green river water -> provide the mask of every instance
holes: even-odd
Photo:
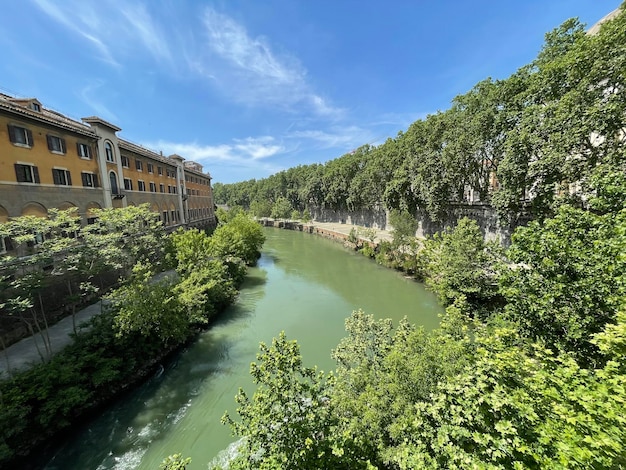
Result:
[[[142,386],[121,398],[96,418],[73,432],[43,468],[51,470],[157,469],[164,456],[179,452],[193,460],[189,470],[207,468],[207,463],[216,458],[227,458],[234,440],[227,427],[220,424],[220,418],[226,409],[235,414],[234,396],[240,386],[252,393],[253,385],[248,372],[261,340],[268,343],[283,329],[289,339],[298,339],[306,366],[317,365],[325,371],[333,368],[330,351],[345,334],[344,320],[354,310],[360,308],[379,317],[389,317],[396,321],[406,316],[414,323],[430,329],[438,324],[439,307],[433,294],[425,290],[423,286],[344,248],[338,243],[308,234],[278,229],[265,229],[267,238],[258,266],[250,270],[236,304],[222,314],[210,329],[200,335],[196,341],[175,357]]]

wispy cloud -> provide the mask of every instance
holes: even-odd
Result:
[[[111,121],[119,121],[118,116],[99,100],[96,96],[102,96],[99,91],[106,83],[102,80],[97,80],[82,88],[78,94],[81,100],[99,116]]]
[[[337,126],[333,126],[325,130],[317,129],[295,130],[291,130],[285,135],[285,139],[304,140],[315,142],[315,147],[322,149],[327,149],[334,148],[346,150],[362,145],[375,138],[372,132],[357,126],[349,126],[343,127]]]
[[[297,105],[305,107],[320,115],[327,116],[341,116],[345,111],[333,106],[326,100],[314,92],[307,81],[306,70],[295,57],[287,54],[278,55],[272,48],[267,39],[261,36],[253,37],[249,35],[245,27],[228,16],[208,7],[203,17],[209,50],[220,60],[212,63],[213,67],[206,67],[215,77],[215,68],[219,70],[224,79],[219,82],[228,90],[233,98],[248,105],[268,104],[285,108],[291,108]]]
[[[114,58],[107,45],[103,40],[92,33],[87,31],[93,31],[93,16],[86,14],[80,2],[70,6],[70,2],[65,2],[62,7],[56,2],[48,0],[33,0],[36,5],[50,17],[62,25],[86,40],[99,51],[101,59],[110,65],[119,66],[119,64]],[[85,29],[84,26],[91,26]]]
[[[250,137],[243,139],[234,139],[232,143],[213,145],[202,145],[195,143],[180,143],[164,141],[159,141],[151,143],[145,143],[146,147],[160,150],[167,154],[175,153],[183,156],[183,158],[195,161],[208,163],[217,161],[228,162],[234,164],[249,165],[251,162],[263,160],[286,151],[285,147],[276,142],[274,138],[270,136],[265,136],[257,138]]]
[[[130,4],[126,2],[115,0],[103,0],[96,2],[92,2],[81,0],[66,0],[59,2],[52,0],[32,0],[42,11],[55,21],[83,39],[98,51],[99,58],[105,62],[116,67],[121,67],[123,56],[138,45],[149,52],[156,60],[162,62],[171,61],[172,56],[169,43],[163,30],[151,15],[143,4]]]

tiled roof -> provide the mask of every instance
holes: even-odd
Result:
[[[16,114],[22,117],[41,122],[49,125],[56,126],[93,138],[97,138],[93,130],[87,125],[74,120],[55,111],[45,108],[41,105],[41,111],[36,111],[29,108],[25,105],[34,101],[40,103],[35,99],[23,99],[15,98],[0,92],[0,108],[11,113]]]
[[[118,138],[118,144],[121,149],[133,152],[142,156],[149,158],[174,166],[176,166],[174,162],[159,154],[142,146],[120,138]]]

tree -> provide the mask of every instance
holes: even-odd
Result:
[[[426,283],[432,290],[436,292],[441,302],[445,305],[449,305],[462,295],[477,311],[479,307],[493,303],[497,293],[497,281],[494,270],[494,258],[485,242],[476,222],[465,217],[460,219],[454,229],[435,234],[431,239],[426,240],[423,250],[418,255],[423,266]]]
[[[221,422],[229,425],[235,435],[244,437],[237,457],[228,467],[232,469],[264,469],[287,468],[309,469],[330,468],[365,468],[334,446],[335,435],[332,428],[336,419],[329,406],[329,394],[332,383],[332,377],[302,364],[302,360],[297,342],[287,340],[283,331],[278,338],[274,338],[270,347],[261,342],[257,363],[252,363],[250,372],[257,387],[251,400],[241,388],[236,397],[241,422],[233,420],[227,412]]]
[[[554,218],[542,222],[532,222],[529,226],[516,230],[507,257],[514,265],[503,271],[500,282],[502,293],[507,301],[506,315],[518,324],[522,334],[533,339],[542,339],[549,347],[569,351],[583,364],[590,365],[601,359],[596,346],[590,342],[591,335],[601,332],[607,324],[613,323],[622,298],[626,293],[622,275],[626,270],[626,261],[622,255],[626,250],[626,212],[622,210],[616,214],[598,215],[563,205]]]
[[[271,217],[277,219],[286,219],[290,216],[292,209],[291,205],[285,197],[281,196],[277,198],[272,207],[271,213]]]
[[[189,329],[189,320],[182,310],[181,305],[177,298],[173,293],[171,281],[166,280],[156,282],[152,280],[154,273],[148,265],[138,262],[133,269],[133,275],[128,283],[108,294],[107,298],[111,303],[110,307],[114,316],[114,324],[119,336],[127,336],[136,332],[145,337],[156,337],[164,344],[176,344],[187,337]]]
[[[393,228],[392,232],[394,249],[407,245],[410,240],[414,238],[418,225],[417,219],[412,215],[406,211],[392,210],[389,217],[389,221]]]

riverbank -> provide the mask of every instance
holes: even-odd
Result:
[[[315,222],[317,221],[305,222],[286,220],[278,220],[267,218],[260,218],[259,221],[263,226],[281,228],[291,230],[301,231],[344,242],[348,240],[352,231],[356,231],[357,238],[372,243],[375,247],[382,241],[391,241],[393,238],[391,231],[374,228],[369,228],[357,225],[337,223]],[[363,230],[372,230],[375,235],[373,241],[361,235]]]

